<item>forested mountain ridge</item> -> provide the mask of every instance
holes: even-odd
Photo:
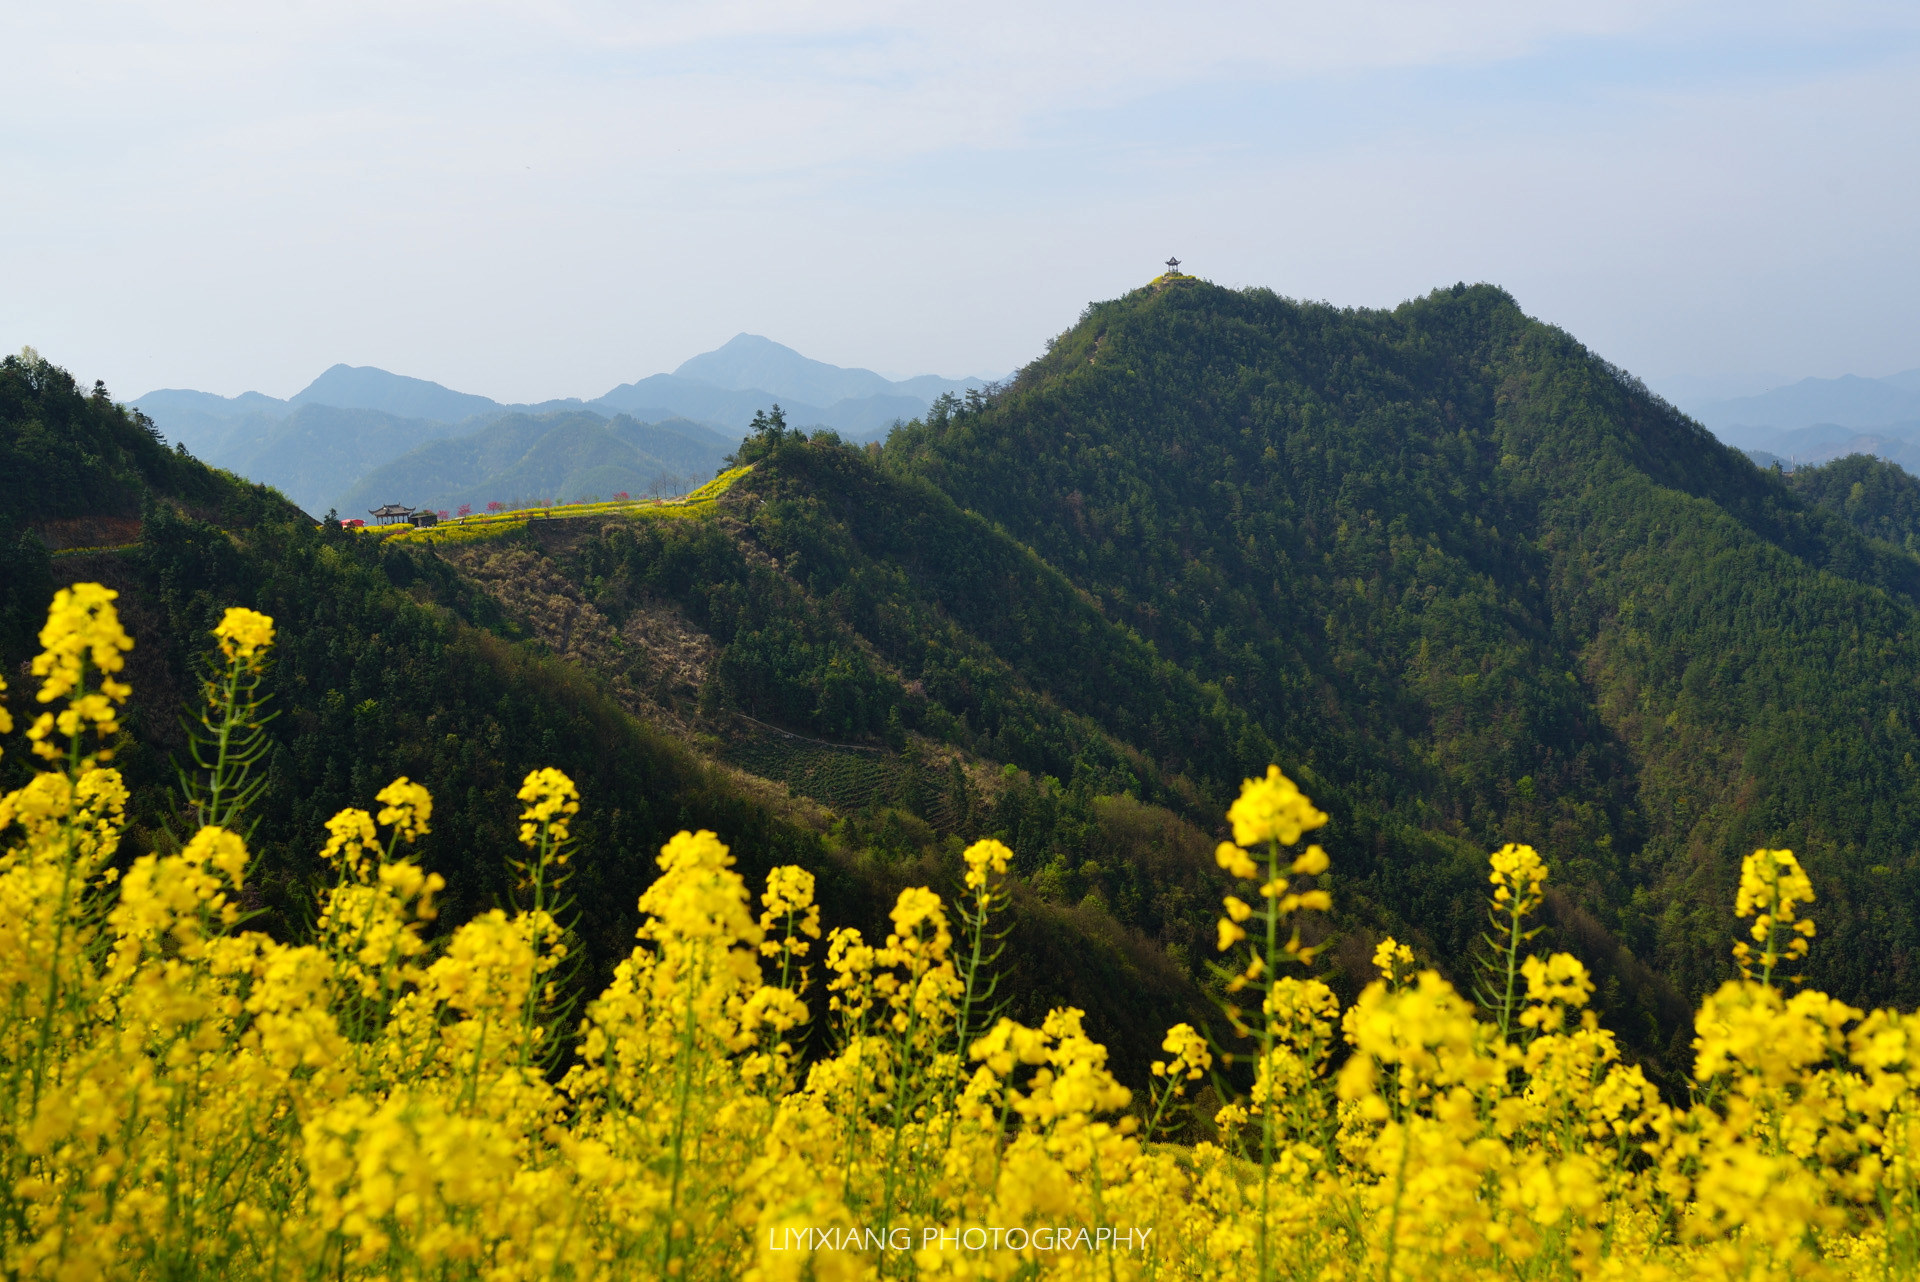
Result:
[[[1498,289],[1454,287],[1388,312],[1344,311],[1182,280],[1095,307],[983,411],[941,414],[888,440],[883,466],[928,480],[1023,541],[1167,657],[1226,690],[1293,760],[1339,781],[1386,826],[1443,832],[1477,843],[1534,840],[1586,905],[1689,991],[1724,974],[1731,880],[1741,854],[1759,844],[1794,845],[1822,888],[1827,947],[1813,981],[1858,1001],[1920,998],[1911,960],[1919,896],[1920,778],[1912,765],[1920,670],[1920,564],[1802,498],[1558,331],[1529,319]],[[1345,869],[1404,912],[1432,893],[1425,870],[1350,847]]]

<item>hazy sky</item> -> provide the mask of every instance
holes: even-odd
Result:
[[[1134,4],[1130,3],[498,3],[0,2],[8,52],[0,86],[0,351],[26,344],[126,399],[162,385],[290,395],[330,363],[373,364],[507,400],[598,394],[751,330],[825,360],[901,374],[1000,374],[1030,359],[1086,305],[1145,283],[1171,252],[1206,279],[1350,305],[1385,306],[1455,280],[1488,280],[1671,395],[1748,391],[1806,375],[1883,374],[1920,365],[1920,3],[1615,2]]]

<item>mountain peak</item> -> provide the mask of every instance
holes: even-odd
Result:
[[[792,348],[763,336],[742,331],[713,352],[707,354],[727,353],[740,354],[753,353],[776,354],[784,358],[800,360],[818,364]]]
[[[763,389],[816,406],[829,406],[839,401],[895,393],[893,382],[870,370],[840,367],[806,357],[795,350],[758,335],[740,333],[719,348],[691,358],[674,371],[675,376],[695,380],[731,391]]]
[[[350,409],[370,409],[409,418],[456,422],[501,408],[491,398],[458,392],[432,381],[394,374],[376,367],[355,367],[340,362],[329,368],[288,402],[295,407],[314,404]]]

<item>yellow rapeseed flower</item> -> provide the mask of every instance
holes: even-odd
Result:
[[[662,847],[634,948],[565,1038],[567,932],[544,909],[482,911],[432,945],[424,930],[442,879],[380,848],[374,814],[348,808],[329,821],[325,855],[344,875],[321,893],[310,942],[288,943],[239,928],[248,850],[236,832],[204,826],[177,852],[118,860],[129,794],[115,770],[61,765],[0,796],[0,982],[15,1015],[0,1026],[0,1185],[9,1202],[0,1258],[20,1277],[458,1276],[852,1281],[884,1271],[1001,1279],[1373,1278],[1460,1282],[1490,1277],[1735,1281],[1912,1277],[1920,1236],[1920,1017],[1736,978],[1698,1003],[1691,1074],[1668,1104],[1589,1008],[1594,981],[1572,955],[1527,956],[1519,918],[1543,896],[1547,867],[1530,847],[1507,845],[1491,860],[1499,919],[1512,918],[1501,990],[1521,1003],[1518,1039],[1392,938],[1373,951],[1378,978],[1344,1009],[1326,982],[1277,973],[1279,938],[1216,971],[1227,992],[1259,995],[1226,1019],[1258,1042],[1234,1054],[1210,1133],[1194,1137],[1182,1098],[1215,1064],[1203,1029],[1169,1028],[1139,1116],[1080,1011],[1062,1007],[985,1030],[960,1011],[980,974],[956,967],[946,903],[924,885],[900,892],[883,946],[844,926],[829,932],[825,966],[835,1027],[812,1039],[797,954],[820,930],[814,875],[793,866],[771,871],[758,902],[715,833],[680,833]],[[1293,887],[1328,870],[1318,845],[1285,862],[1271,773],[1220,863],[1268,898],[1225,897],[1221,944],[1238,944],[1253,916],[1324,911],[1327,892]],[[1769,963],[1805,950],[1813,885],[1790,851],[1759,850],[1744,863],[1736,906]],[[98,595],[67,598],[45,674],[88,697],[91,628],[116,658]],[[579,808],[565,775],[536,771],[520,796],[541,847]],[[970,846],[961,920],[988,936],[1005,846]],[[398,839],[427,832],[431,798],[404,778],[380,792],[379,819]],[[1309,957],[1296,931],[1283,959]]]
[[[237,660],[245,665],[254,666],[264,657],[264,652],[273,646],[275,636],[274,621],[270,616],[245,608],[233,607],[227,609],[213,634],[218,640],[221,651],[229,661]]]
[[[1240,797],[1230,807],[1228,817],[1233,827],[1235,842],[1244,848],[1270,841],[1289,846],[1298,841],[1303,833],[1324,826],[1329,816],[1314,807],[1293,782],[1282,773],[1277,765],[1270,765],[1265,778],[1244,780]]]
[[[1791,850],[1757,849],[1743,861],[1736,899],[1735,915],[1743,918],[1759,912],[1792,922],[1796,903],[1811,903],[1815,897],[1810,881]],[[1755,933],[1755,940],[1763,940],[1763,934]]]
[[[543,824],[556,845],[568,839],[568,818],[579,811],[579,794],[571,779],[558,769],[547,767],[529,772],[516,798],[526,804],[521,817],[519,841],[530,848],[538,846]]]
[[[1150,1070],[1155,1077],[1183,1078],[1198,1081],[1213,1064],[1207,1040],[1189,1024],[1181,1023],[1169,1029],[1160,1048],[1173,1054],[1172,1062],[1156,1061],[1150,1065]]]
[[[376,817],[380,824],[393,827],[397,836],[410,844],[419,836],[430,833],[429,822],[433,810],[430,792],[423,786],[412,782],[405,776],[400,776],[375,796],[385,805]]]
[[[813,874],[795,865],[777,866],[769,872],[762,900],[764,910],[759,921],[760,930],[768,937],[760,945],[762,953],[769,956],[781,955],[804,956],[809,950],[808,940],[821,938],[820,909],[814,899],[815,881]],[[777,926],[796,917],[793,932],[781,941],[771,937]]]
[[[1504,909],[1517,899],[1520,912],[1524,914],[1541,901],[1541,888],[1547,877],[1547,867],[1532,846],[1508,843],[1490,855],[1491,872],[1488,880],[1496,887],[1492,899]]]
[[[962,853],[966,864],[965,885],[972,890],[986,887],[989,874],[1005,873],[1012,856],[1011,850],[998,840],[989,838],[975,842]]]
[[[1584,1007],[1594,989],[1588,971],[1580,961],[1567,953],[1555,953],[1544,961],[1535,955],[1522,960],[1522,972],[1526,980],[1528,1006],[1520,1016],[1521,1026],[1550,1031],[1563,1027],[1566,1009]]]
[[[1222,842],[1216,849],[1216,863],[1235,877],[1245,880],[1255,879],[1259,874],[1259,868],[1242,847],[1230,842]]]
[[[39,639],[44,651],[32,660],[32,672],[43,680],[36,700],[45,704],[66,697],[70,706],[60,714],[43,713],[27,731],[36,755],[55,760],[64,754],[49,740],[55,731],[73,741],[89,728],[102,737],[118,732],[117,707],[129,697],[131,688],[111,675],[124,669],[124,654],[134,643],[121,627],[113,602],[119,593],[96,583],[79,583],[57,592]],[[89,661],[101,677],[97,691],[85,692],[85,670]]]
[[[1411,973],[1416,961],[1415,955],[1408,946],[1388,935],[1377,947],[1373,956],[1373,964],[1380,973],[1383,980],[1390,985],[1396,985]]]
[[[349,875],[360,876],[368,852],[377,849],[377,833],[372,816],[359,808],[346,808],[336,814],[325,823],[329,836],[320,853],[323,859]]]
[[[1812,885],[1791,849],[1757,849],[1744,860],[1736,897],[1736,917],[1756,916],[1749,935],[1763,946],[1763,979],[1770,980],[1773,966],[1783,957],[1789,961],[1804,958],[1809,950],[1808,940],[1816,933],[1814,921],[1798,916],[1797,905],[1814,901]],[[1744,941],[1736,941],[1732,951],[1743,975],[1751,977],[1752,950]],[[1778,945],[1778,933],[1783,930],[1791,936],[1783,951]]]
[[[33,660],[32,672],[44,680],[37,699],[43,703],[65,696],[80,686],[84,662],[89,660],[100,673],[119,672],[124,666],[123,652],[131,649],[134,641],[122,630],[113,603],[119,593],[96,583],[78,583],[56,593],[47,622],[38,636],[44,651]]]
[[[205,826],[198,831],[182,853],[182,858],[191,864],[211,866],[224,874],[235,889],[242,887],[244,873],[250,858],[243,839],[237,834],[219,827]]]

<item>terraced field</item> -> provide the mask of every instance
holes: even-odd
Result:
[[[966,818],[944,767],[886,749],[831,743],[791,734],[739,713],[734,730],[721,754],[727,761],[843,814],[891,804],[916,812],[941,833],[957,831]]]

